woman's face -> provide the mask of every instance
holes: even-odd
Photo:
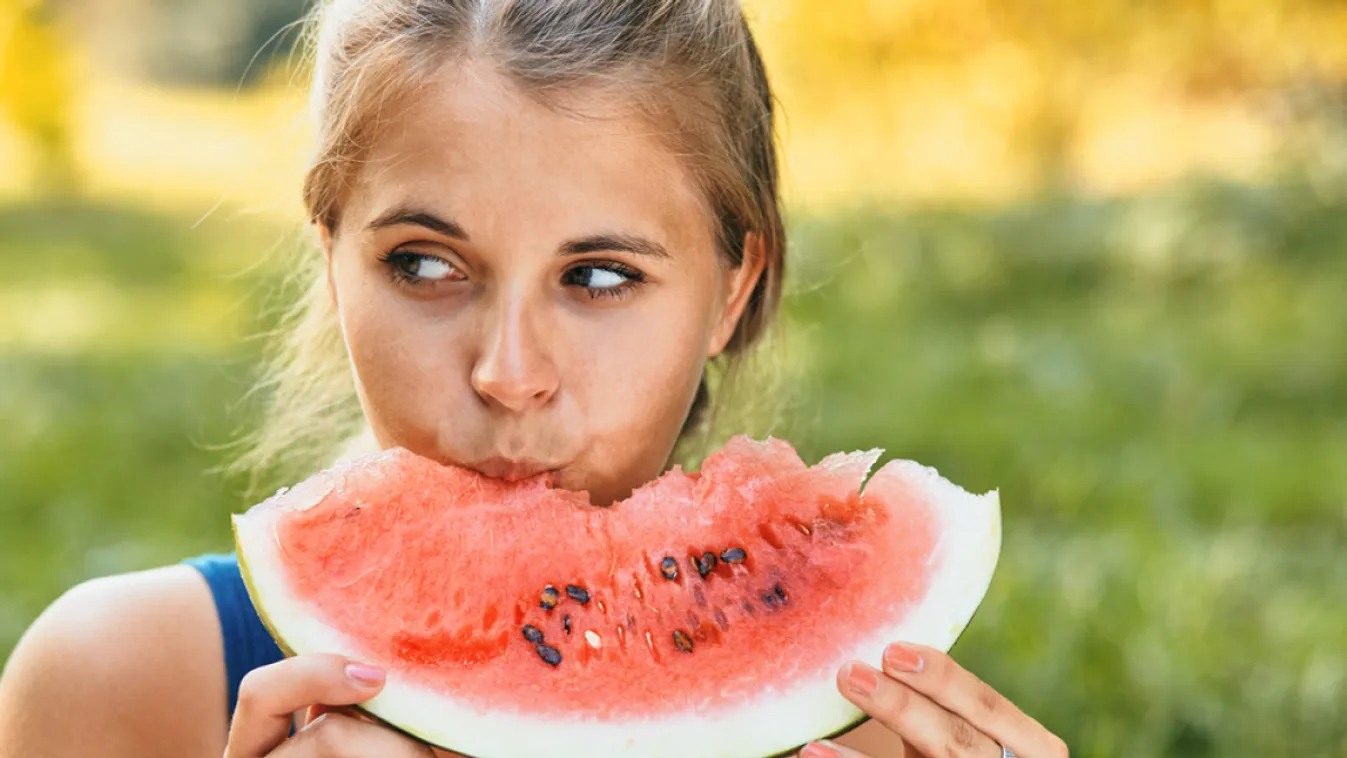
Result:
[[[648,126],[595,91],[567,96],[565,110],[552,110],[521,93],[487,67],[464,64],[445,68],[438,81],[382,130],[343,207],[339,227],[323,232],[330,282],[364,410],[381,447],[396,446],[497,477],[517,478],[551,470],[562,488],[589,490],[596,504],[620,498],[662,471],[689,409],[706,360],[724,348],[760,271],[760,255],[746,256],[752,263],[731,269],[716,249],[712,220],[688,173]]]

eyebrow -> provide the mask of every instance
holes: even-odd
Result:
[[[387,211],[367,225],[366,230],[373,231],[399,225],[418,225],[448,237],[469,242],[469,236],[459,224],[426,210],[407,206],[398,206]]]
[[[639,255],[667,259],[672,257],[666,248],[657,242],[637,235],[617,233],[606,233],[568,241],[561,246],[559,254],[563,256],[572,256],[605,251],[621,251]]]
[[[571,240],[564,243],[559,250],[560,256],[575,256],[604,251],[621,251],[643,256],[667,259],[673,258],[668,250],[660,243],[638,235],[622,233],[604,233]],[[444,236],[463,241],[471,241],[462,226],[431,211],[409,206],[397,206],[387,211],[369,223],[365,229],[372,231],[400,225],[417,225],[434,231]]]

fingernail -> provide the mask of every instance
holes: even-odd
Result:
[[[922,670],[924,663],[923,659],[919,653],[899,643],[895,643],[888,646],[884,652],[883,659],[885,667],[894,671],[914,673]]]
[[[841,752],[825,743],[819,742],[815,742],[807,745],[800,753],[800,758],[842,758]]]
[[[875,671],[862,663],[850,663],[847,677],[847,683],[859,696],[868,697],[874,693],[878,685],[878,679]]]
[[[385,670],[365,665],[352,663],[345,666],[345,673],[349,678],[362,686],[377,686],[384,683],[386,676]]]

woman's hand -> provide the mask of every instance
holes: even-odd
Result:
[[[384,687],[384,673],[336,655],[300,655],[251,671],[242,681],[224,758],[431,758],[437,754],[430,747],[378,724],[332,708],[368,701]],[[293,714],[306,709],[311,720],[292,737],[290,733]]]
[[[909,755],[914,753],[927,758],[1002,758],[1002,745],[1019,758],[1066,758],[1069,752],[1064,742],[945,654],[929,647],[898,643],[885,650],[882,672],[857,661],[846,664],[839,672],[837,680],[841,694],[901,738]],[[865,758],[858,751],[826,742],[810,744],[801,753],[801,758]]]

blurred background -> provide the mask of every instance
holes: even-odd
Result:
[[[794,440],[808,461],[833,450],[875,446],[931,464],[970,489],[1001,488],[1007,537],[992,593],[954,653],[1069,742],[1076,756],[1323,756],[1347,754],[1347,19],[1347,2],[1318,0],[757,0],[751,10],[782,103],[793,261],[783,368],[788,401],[773,430]],[[201,551],[230,549],[227,515],[249,504],[242,481],[215,472],[257,413],[248,393],[265,332],[285,305],[284,263],[307,243],[298,193],[306,146],[302,64],[292,53],[305,0],[0,0],[0,658],[47,603],[84,578],[171,563]]]

